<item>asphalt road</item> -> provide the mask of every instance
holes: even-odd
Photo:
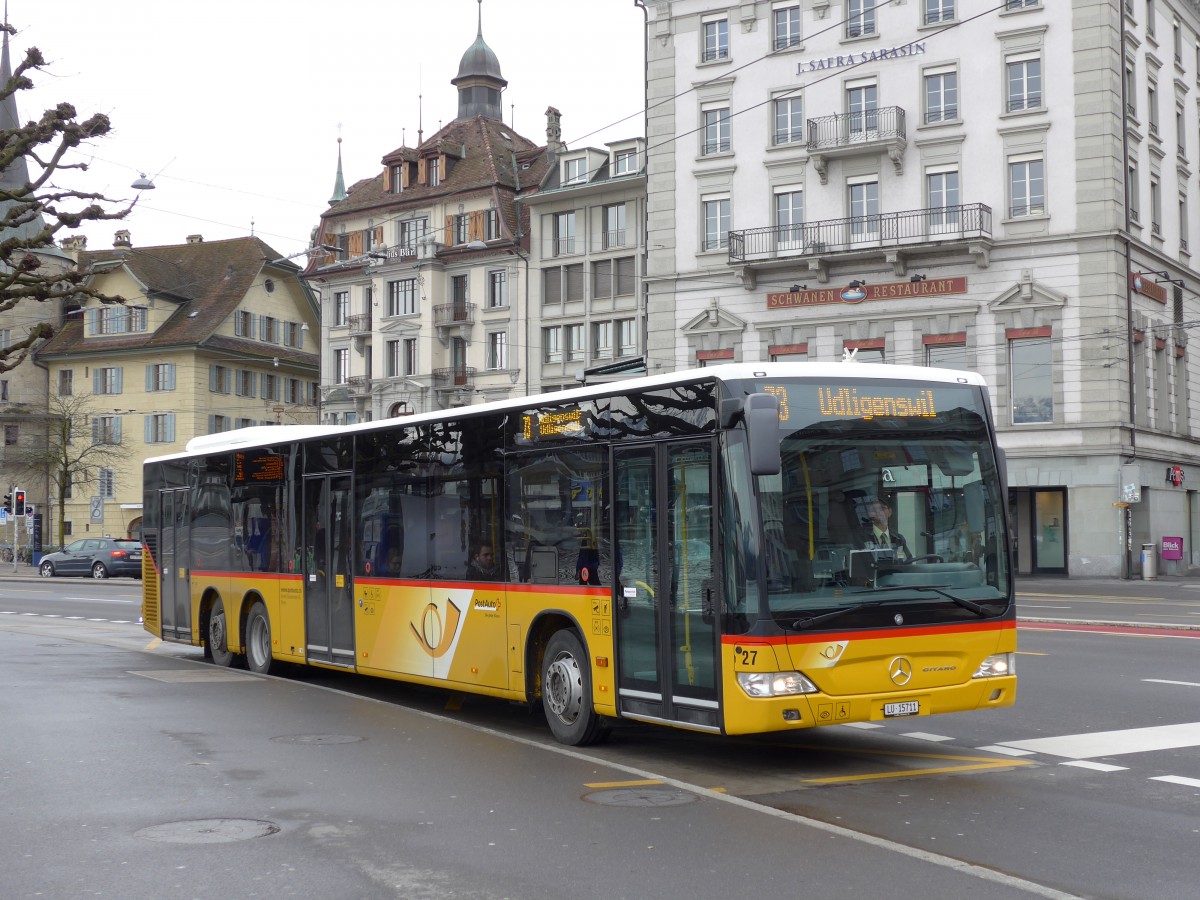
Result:
[[[0,896],[188,896],[327,895],[341,897],[717,897],[766,891],[781,896],[841,896],[1195,898],[1200,871],[1200,632],[1170,627],[1194,622],[1200,592],[1187,582],[1114,583],[1068,595],[1064,582],[1022,583],[1018,703],[1008,710],[809,731],[775,739],[727,739],[641,726],[619,729],[609,744],[580,753],[558,747],[538,718],[513,704],[304,669],[283,680],[213,669],[195,648],[161,644],[118,617],[137,596],[138,583],[62,580],[0,585]],[[63,584],[99,598],[83,619],[49,618],[73,602]],[[230,838],[227,844],[200,844],[198,834]]]

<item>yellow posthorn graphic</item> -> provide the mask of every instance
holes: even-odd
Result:
[[[453,642],[461,617],[461,610],[447,597],[447,609],[446,620],[444,624],[437,603],[430,602],[425,608],[420,627],[410,622],[410,627],[423,650],[433,658],[437,659],[445,655]]]

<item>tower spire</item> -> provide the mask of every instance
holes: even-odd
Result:
[[[336,178],[333,193],[329,201],[330,204],[346,199],[347,195],[344,181],[341,149],[342,139],[339,135],[337,140],[338,148],[338,156]]]

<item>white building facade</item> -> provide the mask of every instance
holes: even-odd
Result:
[[[1188,238],[1200,231],[1200,17],[1194,0],[1022,0],[985,4],[957,0],[772,0],[721,4],[706,0],[649,0],[647,42],[647,349],[650,371],[734,361],[857,359],[976,370],[988,379],[1007,464],[1020,572],[1137,577],[1145,543],[1164,573],[1200,563],[1200,396],[1188,329],[1200,323],[1200,275],[1194,270]]]

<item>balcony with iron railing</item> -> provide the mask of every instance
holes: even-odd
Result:
[[[371,383],[369,378],[364,375],[354,375],[348,376],[345,383],[351,395],[363,395],[370,392]]]
[[[729,259],[731,263],[747,265],[766,264],[783,260],[829,256],[834,254],[871,252],[957,242],[990,241],[992,234],[992,210],[984,204],[958,205],[815,221],[796,225],[772,226],[729,232]]]
[[[463,301],[456,301],[451,303],[434,305],[433,309],[435,326],[440,327],[469,326],[475,322],[476,304]]]
[[[353,336],[358,335],[369,334],[372,329],[372,317],[370,312],[348,316],[349,334]]]
[[[893,106],[807,119],[808,148],[810,156],[823,184],[827,182],[827,162],[830,158],[885,153],[893,161],[897,174],[903,174],[903,157],[906,146],[906,114],[904,108]]]
[[[432,385],[437,390],[448,390],[469,389],[473,388],[476,371],[475,367],[465,366],[452,366],[454,367],[435,368],[432,372]]]

